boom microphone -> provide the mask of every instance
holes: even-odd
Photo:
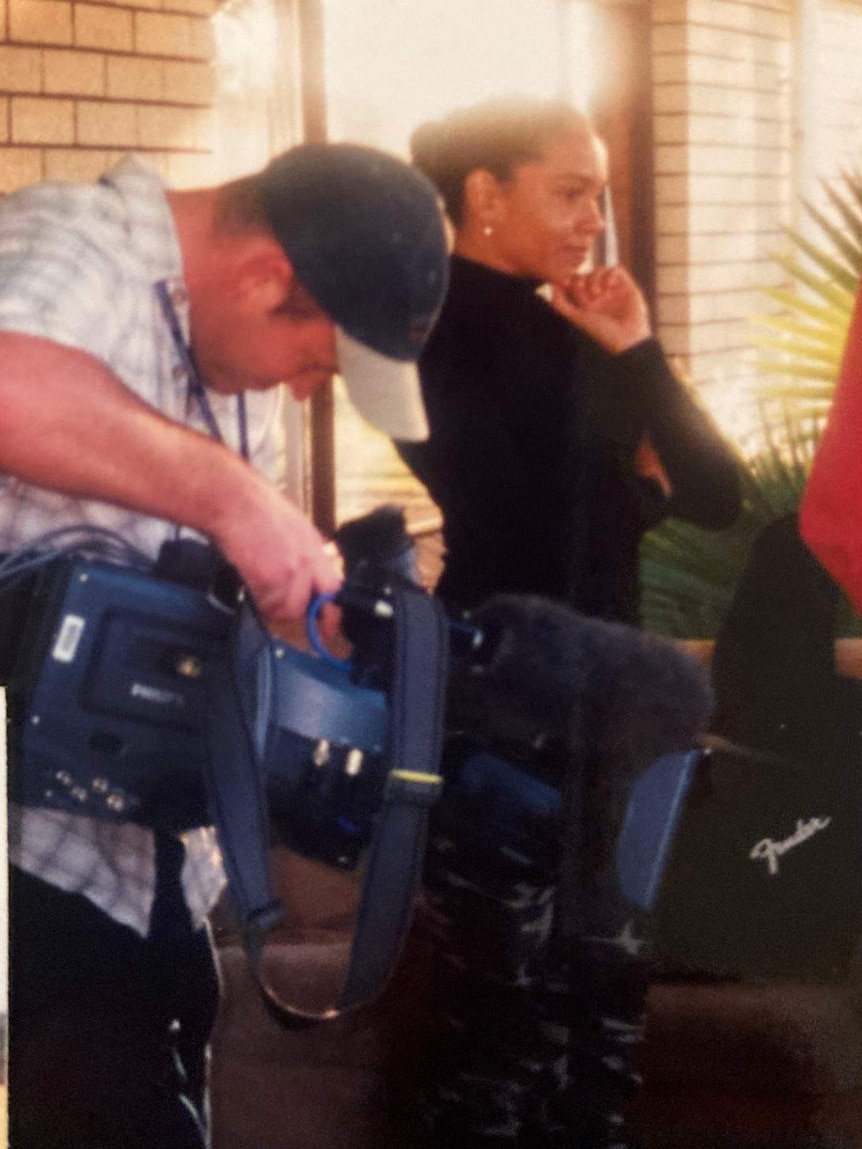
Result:
[[[635,782],[658,758],[691,750],[707,727],[714,703],[707,670],[669,640],[620,624],[582,616],[562,604],[530,596],[497,596],[478,609],[471,618],[484,637],[474,659],[452,668],[447,725],[521,760],[525,771],[537,770],[563,793],[557,919],[562,934],[581,933],[585,918],[594,919],[597,908],[620,904],[615,852]]]
[[[631,761],[634,767],[646,765],[660,755],[686,749],[706,728],[714,703],[707,670],[671,641],[626,625],[583,616],[559,603],[534,596],[505,595],[492,598],[470,617],[484,637],[476,658],[452,683],[450,693],[450,719],[496,730],[509,728],[567,739],[571,751],[593,746],[602,756]]]

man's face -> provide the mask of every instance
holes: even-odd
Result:
[[[334,324],[310,295],[294,278],[269,296],[257,298],[255,306],[237,306],[234,297],[210,295],[198,308],[192,301],[191,323],[194,352],[204,380],[215,391],[232,394],[248,390],[266,390],[283,381],[297,400],[306,399],[338,371]]]

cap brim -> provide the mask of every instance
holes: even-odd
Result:
[[[420,441],[428,438],[429,431],[417,369],[414,363],[393,359],[375,351],[346,334],[340,327],[336,327],[336,344],[340,373],[352,404],[365,419],[378,429],[394,439],[408,441]]]

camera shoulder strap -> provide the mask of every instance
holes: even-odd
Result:
[[[214,662],[210,672],[208,735],[210,754],[205,757],[204,772],[208,800],[219,843],[232,900],[240,922],[247,950],[253,954],[259,937],[279,921],[280,909],[272,890],[268,868],[265,790],[254,726],[256,701],[253,695],[257,662],[268,637],[259,625],[250,604],[243,604],[237,611],[229,655]]]
[[[394,661],[388,709],[388,776],[374,832],[350,956],[334,1010],[311,1016],[297,1012],[273,995],[264,975],[262,957],[269,931],[278,924],[280,914],[268,871],[264,773],[254,718],[260,701],[245,696],[246,686],[256,680],[262,647],[269,639],[257,624],[249,607],[240,609],[232,654],[215,669],[211,679],[210,759],[206,769],[208,794],[234,906],[242,929],[246,951],[275,1016],[286,1022],[319,1020],[370,1001],[381,991],[400,954],[407,933],[421,873],[429,809],[440,790],[439,764],[448,673],[448,621],[441,602],[417,589],[393,590]]]
[[[395,647],[389,722],[390,770],[359,911],[359,919],[349,967],[337,1008],[344,1009],[369,1001],[381,990],[398,959],[408,931],[415,895],[420,881],[427,831],[428,811],[439,794],[442,783],[439,770],[449,662],[449,625],[441,601],[413,588],[406,588],[393,591]]]

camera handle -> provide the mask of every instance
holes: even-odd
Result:
[[[322,594],[313,599],[306,612],[306,634],[310,645],[316,654],[326,662],[341,670],[349,671],[353,665],[352,660],[339,658],[330,652],[321,639],[318,628],[318,619],[323,606],[330,602],[335,602],[339,600],[341,592],[336,591]]]

